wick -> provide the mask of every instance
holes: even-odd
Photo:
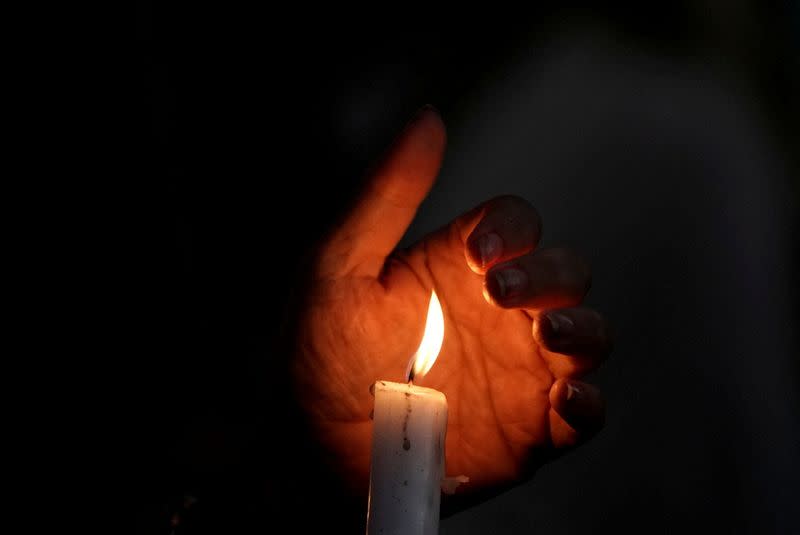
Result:
[[[415,375],[413,367],[409,370],[408,375],[408,384],[412,385],[413,384],[413,380]]]

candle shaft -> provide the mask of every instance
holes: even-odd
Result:
[[[367,528],[368,535],[434,535],[438,533],[441,484],[444,474],[444,451],[447,420],[447,404],[445,396],[436,390],[407,384],[378,381],[375,385],[373,436]]]

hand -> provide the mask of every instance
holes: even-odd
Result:
[[[467,476],[471,479],[457,493],[485,495],[518,482],[557,453],[588,439],[603,425],[604,405],[597,389],[575,379],[598,366],[610,350],[609,332],[601,315],[579,305],[589,287],[590,273],[584,261],[566,249],[536,249],[542,227],[536,209],[517,197],[500,197],[484,203],[407,250],[393,252],[435,180],[445,148],[445,129],[437,112],[426,107],[413,119],[372,174],[355,206],[324,244],[314,264],[308,299],[299,321],[293,372],[301,403],[323,447],[348,483],[361,492],[367,489],[370,459],[372,398],[368,388],[377,379],[403,382],[407,364],[421,339],[431,289],[435,289],[441,301],[445,320],[445,339],[436,364],[418,383],[442,391],[448,399],[449,417],[446,444],[446,474]]]

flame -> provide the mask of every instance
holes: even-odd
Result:
[[[425,330],[419,346],[409,362],[406,374],[408,382],[417,377],[424,376],[431,368],[435,362],[438,356],[442,346],[444,334],[444,321],[442,308],[435,290],[432,291],[427,314]]]

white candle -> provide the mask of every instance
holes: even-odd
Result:
[[[377,381],[374,390],[375,396],[373,438],[368,513],[368,534],[373,535],[434,535],[438,533],[441,484],[444,477],[444,451],[447,420],[447,403],[444,394],[436,390],[409,384]]]
[[[443,341],[444,325],[442,310],[436,294],[432,292],[423,338],[418,349],[412,357],[407,372],[408,384],[377,380],[374,387],[373,435],[367,529],[368,535],[434,535],[438,533],[441,484],[445,474],[445,439],[447,423],[447,402],[444,394],[436,390],[411,384],[411,378],[422,376],[430,369],[437,357]]]

